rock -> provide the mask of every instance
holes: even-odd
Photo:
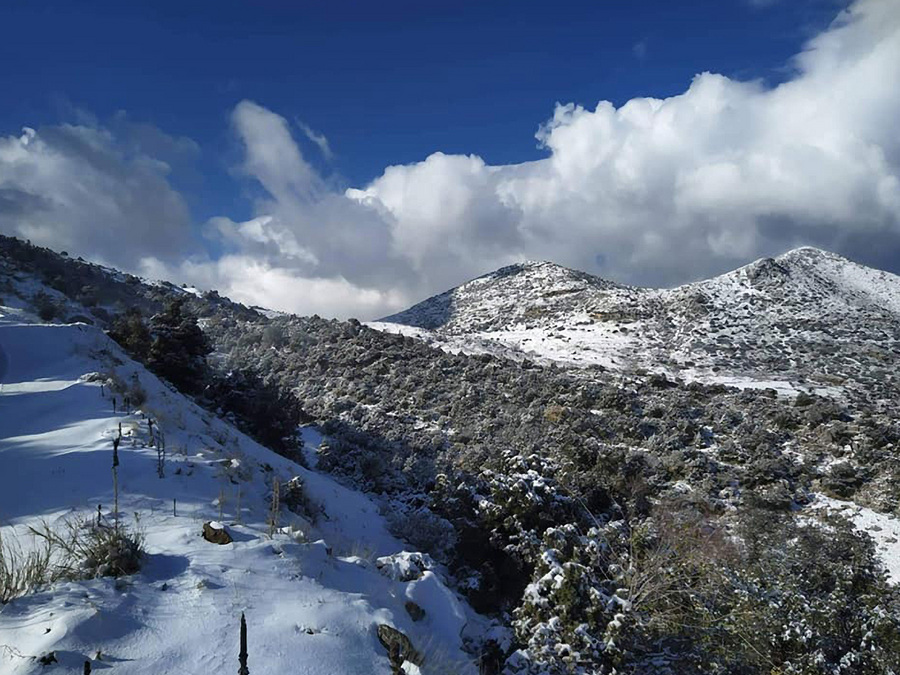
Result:
[[[47,666],[58,662],[54,651],[45,653],[38,658],[38,662],[43,666]]]
[[[421,654],[414,649],[411,642],[407,636],[398,630],[385,624],[379,624],[377,628],[377,635],[380,642],[386,648],[394,673],[402,672],[401,665],[407,660],[417,666],[423,665],[424,660]]]
[[[424,572],[434,567],[434,562],[428,555],[417,552],[403,552],[378,558],[375,562],[376,568],[384,575],[396,581],[411,581],[421,578]]]
[[[215,521],[209,521],[203,524],[203,538],[212,543],[223,545],[231,543],[233,539],[226,529],[224,525]]]
[[[405,604],[405,608],[407,612],[413,620],[417,622],[424,618],[425,614],[425,610],[415,603],[416,602],[408,601]]]

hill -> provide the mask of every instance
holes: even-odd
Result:
[[[900,277],[860,265],[833,254],[811,248],[798,248],[774,259],[762,259],[726,274],[673,289],[650,289],[623,286],[545,262],[514,265],[476,279],[370,325],[387,330],[404,330],[387,324],[417,327],[416,336],[448,348],[472,352],[517,353],[526,357],[578,368],[599,367],[624,374],[638,370],[661,373],[673,378],[746,387],[771,387],[788,394],[803,391],[840,395],[847,393],[873,401],[892,399],[900,386],[893,363],[900,354]]]
[[[392,626],[408,636],[424,658],[424,673],[442,667],[475,674],[471,656],[462,651],[463,628],[483,632],[485,624],[442,583],[440,568],[406,547],[389,533],[376,501],[264,448],[157,379],[96,328],[84,324],[46,325],[20,309],[0,307],[0,540],[3,544],[0,578],[14,569],[20,553],[42,549],[43,540],[29,532],[54,532],[64,538],[75,535],[82,544],[118,526],[140,534],[145,552],[138,572],[117,578],[102,576],[73,554],[54,545],[43,580],[24,597],[14,598],[0,609],[0,670],[6,673],[44,672],[42,661],[64,672],[80,672],[85,659],[95,668],[136,674],[167,672],[230,672],[237,669],[239,617],[246,612],[250,635],[250,667],[255,672],[393,672],[387,649],[378,642],[379,625]],[[234,541],[220,546],[202,538],[205,522],[219,522]],[[119,435],[118,496],[114,499],[111,471],[114,439]],[[313,428],[302,433],[312,453],[323,439]],[[277,491],[282,505],[273,512],[272,497]],[[423,611],[412,617],[408,602]]]
[[[772,308],[782,296],[799,313],[804,296],[815,305],[803,316],[773,317],[799,326],[787,336],[816,359],[816,340],[842,350],[841,334],[871,334],[871,326],[823,324],[822,335],[798,327],[830,315],[893,321],[884,308],[894,281],[820,252],[801,251],[700,284],[705,303],[696,303],[697,289],[628,289],[546,264],[518,265],[484,283],[503,310],[484,308],[471,323],[491,322],[477,339],[463,322],[455,335],[432,317],[464,317],[459,307],[431,312],[433,329],[390,324],[417,337],[375,330],[357,322],[278,314],[242,306],[214,293],[145,280],[0,237],[0,343],[11,358],[0,402],[0,456],[10,512],[33,524],[71,498],[77,513],[110,519],[109,446],[123,412],[110,411],[98,388],[126,392],[136,373],[138,382],[122,431],[139,430],[121,456],[123,516],[138,511],[147,531],[148,566],[116,581],[56,581],[9,602],[0,616],[9,661],[53,648],[71,665],[87,653],[96,634],[144,664],[167,645],[155,640],[169,611],[196,618],[198,641],[232,633],[243,596],[253,627],[262,606],[313,630],[310,643],[294,640],[277,619],[251,630],[282,666],[313,672],[390,668],[376,634],[384,616],[419,648],[434,637],[440,646],[422,668],[452,663],[493,675],[553,673],[708,673],[835,672],[849,663],[859,673],[890,674],[900,655],[898,515],[900,511],[900,430],[890,376],[871,369],[877,358],[861,355],[874,386],[868,394],[863,378],[828,386],[775,377],[760,358],[716,348],[711,358],[747,366],[739,387],[672,376],[665,343],[638,355],[646,364],[582,365],[552,354],[537,354],[494,338],[517,329],[508,317],[520,310],[537,337],[564,330],[573,312],[639,305],[648,311],[642,326],[661,326],[675,345],[678,313],[703,322],[698,305],[716,305],[708,330],[722,322],[761,325],[741,304]],[[64,604],[99,588],[120,632],[68,629],[82,619],[71,615],[58,633],[21,632],[67,590]],[[284,541],[284,555],[267,553],[268,511],[274,476],[300,476],[307,498],[294,501],[301,541]],[[169,455],[165,479],[160,479],[140,414],[161,420],[167,440],[189,449]],[[435,605],[415,581],[396,583],[417,556],[400,556],[397,547],[429,554]],[[237,535],[231,549],[200,540],[198,532],[209,518],[222,520]],[[612,317],[576,327],[628,338],[635,322]],[[414,592],[430,620],[412,623],[404,599]],[[203,670],[205,649],[175,659],[184,669]],[[197,518],[168,515],[174,489]],[[360,548],[391,553],[386,577]],[[224,589],[190,588],[202,574]],[[242,523],[232,516],[241,484]],[[291,438],[302,418],[303,449]],[[159,553],[182,557],[167,569]],[[40,665],[26,659],[18,667],[29,673]],[[190,357],[190,378],[176,367]],[[203,608],[203,619],[190,614],[192,602]],[[509,299],[509,283],[518,285],[519,298]],[[303,649],[320,639],[323,651]]]

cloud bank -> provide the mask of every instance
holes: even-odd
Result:
[[[367,186],[339,191],[321,177],[303,155],[286,118],[253,102],[241,101],[231,113],[232,130],[244,149],[239,177],[260,190],[253,219],[238,223],[225,216],[211,219],[202,229],[216,255],[189,248],[187,257],[174,251],[190,230],[183,201],[167,182],[167,166],[138,151],[125,152],[104,130],[62,126],[0,140],[0,228],[59,248],[77,240],[106,259],[151,273],[218,289],[242,301],[305,313],[370,318],[384,314],[501,265],[523,259],[547,259],[625,282],[662,286],[694,280],[800,244],[817,245],[900,273],[900,54],[900,4],[892,0],[858,0],[794,58],[792,77],[775,88],[707,72],[697,75],[682,94],[665,99],[635,98],[618,108],[603,100],[591,109],[572,104],[559,105],[536,135],[548,156],[526,164],[491,166],[475,155],[432,154],[419,163],[389,167]],[[122,238],[130,249],[116,252],[109,235]]]
[[[116,122],[118,136],[108,129],[82,125],[63,125],[36,130],[25,127],[20,135],[0,137],[0,231],[27,239],[37,244],[84,255],[133,269],[143,256],[173,257],[183,251],[192,239],[189,212],[185,200],[168,182],[170,166],[164,159],[196,152],[196,146],[189,140],[172,138],[151,127],[130,124],[120,117]]]

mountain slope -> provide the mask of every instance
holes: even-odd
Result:
[[[236,671],[238,619],[246,611],[250,628],[250,671],[311,673],[391,672],[388,656],[376,637],[377,624],[390,624],[403,631],[426,656],[424,671],[450,663],[459,672],[474,672],[461,648],[461,630],[476,616],[430,571],[406,582],[379,571],[374,558],[388,555],[386,571],[406,560],[401,543],[389,534],[373,500],[273,453],[185,399],[127,357],[97,329],[85,325],[39,325],[20,312],[0,307],[0,354],[5,365],[0,374],[0,533],[7,544],[31,545],[26,529],[46,523],[58,530],[78,516],[93,520],[100,506],[104,522],[112,523],[111,439],[122,429],[119,476],[121,519],[145,532],[147,555],[140,573],[117,581],[109,578],[58,582],[0,607],[0,672],[9,673],[42,672],[36,657],[51,653],[65,672],[80,672],[84,660],[93,659],[95,671],[107,667],[130,673]],[[283,506],[276,536],[267,536],[273,480],[285,483],[298,476],[307,499],[317,507],[317,516]],[[201,539],[202,523],[223,518],[235,541],[221,547]],[[164,433],[168,452],[163,479],[157,475],[157,453],[150,440],[146,416],[156,420],[155,434]],[[111,392],[117,385],[147,395],[139,410],[122,411],[122,395]],[[415,623],[403,605],[410,600],[425,609],[425,618]],[[307,442],[317,445],[321,437],[307,428]]]
[[[900,354],[900,277],[859,265],[833,254],[810,248],[800,248],[773,259],[762,259],[724,275],[672,289],[648,289],[622,286],[549,263],[523,263],[488,274],[370,325],[384,330],[406,332],[441,345],[464,351],[515,351],[524,356],[579,367],[599,366],[626,373],[641,369],[693,380],[750,386],[771,386],[789,392],[805,390],[834,394],[845,392],[889,399],[897,388],[896,374],[890,363]],[[396,325],[418,328],[412,332]]]
[[[490,631],[459,602],[467,618],[466,645],[491,672],[524,673],[584,671],[693,672],[699,663],[719,664],[708,673],[832,670],[852,662],[860,672],[888,673],[900,654],[900,613],[890,581],[896,582],[900,428],[894,408],[807,396],[787,399],[770,392],[680,383],[616,365],[627,377],[594,368],[561,368],[542,355],[526,359],[516,344],[458,334],[391,324],[422,339],[387,334],[350,322],[261,313],[216,296],[139,280],[0,237],[0,304],[35,308],[57,323],[40,331],[86,330],[110,349],[53,350],[21,378],[37,395],[19,392],[6,402],[51,401],[56,389],[84,394],[85,415],[71,416],[55,439],[10,438],[36,450],[47,444],[46,463],[60,454],[64,442],[109,455],[82,424],[102,423],[111,411],[88,407],[98,397],[90,382],[68,386],[86,371],[135,367],[94,328],[61,325],[85,320],[107,327],[130,305],[142,307],[144,323],[159,336],[160,327],[149,315],[175,300],[184,302],[213,346],[206,382],[215,384],[232,369],[250,371],[281,391],[289,390],[328,437],[313,454],[317,472],[296,470],[327,515],[307,531],[334,549],[338,573],[321,575],[308,540],[284,557],[335,594],[303,611],[342,613],[343,601],[359,601],[344,633],[312,632],[324,645],[314,654],[318,671],[384,672],[384,651],[372,640],[376,614],[386,609],[416,644],[435,631],[444,650],[456,655],[461,640],[452,598],[437,586],[425,625],[402,623],[409,584],[385,583],[359,560],[341,554],[382,541],[375,503],[392,531],[447,566],[456,589],[481,611],[502,616],[507,630]],[[264,527],[269,485],[264,454],[229,457],[233,444],[203,429],[203,419],[219,431],[214,400],[203,392],[195,396],[209,411],[177,405],[164,423],[167,437],[190,448],[177,481],[185,480],[184,502],[203,516],[187,530],[171,527],[198,542],[197,528],[207,517],[218,517],[216,470],[234,474],[248,466],[253,478],[241,503],[257,505],[236,530],[235,563],[250,573],[228,577],[218,548],[182,549],[192,572],[215,573],[210,582],[230,589],[250,580],[261,605],[247,605],[252,635],[297,670],[311,669],[304,643],[291,640],[273,618],[260,633],[257,607],[271,604],[284,614],[294,586],[279,576],[278,557],[251,553]],[[1,640],[15,638],[34,655],[49,644],[72,665],[89,647],[68,634],[33,632],[26,644],[19,629],[34,617],[29,613],[21,622],[1,626]],[[573,302],[575,291],[548,296],[530,328],[535,336],[557,341],[560,359],[572,351],[562,335],[571,307],[554,315],[554,302]],[[233,597],[214,587],[218,603],[205,605],[211,627],[201,636],[212,640],[234,630]],[[611,327],[658,326],[659,291],[637,289],[643,317],[601,316]],[[170,516],[149,452],[137,493],[148,498],[151,520]],[[713,283],[707,302],[777,277],[767,261],[759,272]],[[151,592],[113,618],[162,628]],[[611,312],[628,288],[586,283],[583,295],[604,298]],[[89,502],[109,504],[109,460],[85,495]],[[684,620],[672,625],[665,597],[696,597]],[[327,471],[372,497],[337,488],[318,490],[317,471]],[[659,581],[655,601],[634,595],[644,573]],[[138,371],[154,410],[173,391],[160,392]],[[196,651],[175,663],[192,672],[207,672]],[[513,358],[447,353],[426,344],[430,339],[446,350],[501,352]],[[150,656],[125,639],[116,649],[144,662]],[[568,284],[584,283],[574,272],[541,271]],[[348,584],[344,562],[362,568],[360,585]],[[234,483],[226,482],[225,519],[234,513]],[[697,322],[695,297],[687,293],[685,315]],[[30,424],[26,409],[19,408],[8,425]],[[27,596],[5,608],[4,616],[31,605]],[[54,476],[47,488],[62,495],[69,484]],[[547,286],[539,280],[523,285],[522,298]],[[77,609],[85,583],[64,599]],[[648,555],[630,559],[636,536]],[[675,335],[674,309],[660,328]],[[150,645],[153,636],[136,629],[128,634]],[[609,331],[610,339],[641,337],[627,331]],[[123,456],[131,469],[144,447]],[[648,350],[639,356],[651,366],[659,356]],[[74,360],[69,374],[56,351]],[[134,347],[129,335],[114,331],[123,344]],[[830,511],[844,512],[857,528]],[[492,282],[502,297],[504,279]],[[388,571],[404,567],[396,556]],[[12,323],[35,324],[22,315]]]

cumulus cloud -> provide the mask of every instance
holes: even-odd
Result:
[[[684,93],[667,99],[636,98],[617,108],[604,100],[591,110],[574,104],[560,105],[537,135],[550,157],[517,166],[487,166],[479,158],[435,155],[415,165],[392,167],[354,197],[386,211],[395,244],[415,268],[475,272],[483,265],[485,250],[515,252],[524,257],[548,259],[634,283],[669,284],[691,280],[795,245],[812,244],[841,251],[852,234],[888,240],[900,251],[900,140],[895,121],[900,116],[900,4],[883,0],[862,0],[841,14],[829,29],[809,42],[794,62],[795,75],[774,89],[712,73],[698,74]]]
[[[389,167],[368,185],[337,192],[305,159],[286,118],[252,101],[242,101],[231,113],[232,130],[244,149],[238,176],[256,187],[253,219],[238,223],[225,214],[206,223],[202,232],[222,254],[173,252],[187,228],[185,204],[167,181],[167,162],[118,142],[105,130],[87,127],[58,127],[0,140],[0,227],[49,245],[109,253],[119,233],[147,233],[136,266],[147,273],[218,289],[246,302],[294,311],[366,318],[379,316],[497,267],[520,259],[547,259],[625,282],[662,286],[694,280],[799,245],[815,245],[900,272],[900,92],[900,7],[895,0],[857,0],[791,61],[792,77],[774,87],[707,72],[695,76],[683,93],[666,99],[636,98],[618,107],[604,100],[591,107],[561,103],[536,134],[547,156],[519,165],[490,165],[478,156],[434,154],[414,164]],[[300,128],[315,144],[317,134]]]
[[[169,259],[148,255],[140,263],[140,272],[147,276],[188,282],[203,288],[214,288],[241,302],[305,314],[374,317],[384,315],[414,299],[415,278],[406,262],[393,254],[388,224],[379,211],[329,188],[303,155],[293,137],[287,119],[250,101],[241,101],[231,115],[233,129],[245,152],[238,172],[264,190],[253,206],[259,215],[242,223],[223,216],[210,219],[203,228],[204,235],[225,250],[221,257],[193,256],[187,259]]]
[[[408,295],[398,290],[360,287],[337,274],[326,277],[305,276],[295,266],[279,264],[255,255],[227,254],[215,260],[207,258],[191,259],[170,263],[154,258],[143,259],[138,269],[139,273],[150,279],[173,279],[185,281],[204,289],[217,289],[224,295],[249,305],[294,312],[306,315],[316,314],[327,317],[381,317],[408,301]]]
[[[183,198],[170,184],[168,178],[170,166],[161,156],[173,156],[197,150],[189,140],[171,138],[149,127],[132,125],[120,117],[118,135],[103,127],[80,125],[49,126],[37,130],[26,127],[20,134],[0,138],[0,231],[29,239],[35,243],[131,267],[144,255],[172,256],[183,252],[191,240],[189,211]],[[145,150],[148,143],[155,147],[150,155]]]

